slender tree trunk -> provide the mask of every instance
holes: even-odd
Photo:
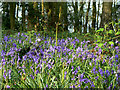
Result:
[[[82,2],[79,4],[81,5],[80,12],[80,26],[79,31],[81,35],[82,33],[82,17],[84,13],[83,9],[84,3]]]
[[[64,8],[63,12],[64,10],[63,14],[64,13],[63,15],[64,19],[64,23],[65,29],[64,27],[65,31],[68,31],[68,21],[67,16],[68,18],[67,9],[67,2],[64,2],[64,6],[65,4]]]
[[[15,28],[15,13],[16,3],[15,2],[11,2],[10,5],[10,27],[13,31]]]
[[[31,30],[33,29],[34,25],[33,26],[33,21],[32,21],[34,17],[33,10],[33,3],[31,2],[29,2],[28,7],[28,17],[27,15],[28,21],[28,29]]]
[[[93,11],[92,24],[92,30],[90,30],[90,32],[92,35],[95,31],[96,18],[96,2],[93,2]]]
[[[87,32],[87,28],[88,20],[88,15],[90,7],[90,0],[89,0],[88,7],[86,15],[86,21],[84,29],[84,34],[88,33]]]
[[[97,31],[99,27],[98,26],[99,22],[98,18],[99,20],[99,14],[100,4],[100,0],[99,0],[98,7],[97,18]]]
[[[19,7],[19,3],[17,3],[17,12],[16,17],[18,21],[18,17]]]
[[[25,28],[25,2],[22,2],[22,32]]]
[[[42,16],[44,16],[44,4],[43,0],[42,1]]]
[[[78,12],[78,2],[77,1],[75,2],[74,11],[75,22],[74,29],[75,27],[75,32],[78,32],[79,27],[79,23]]]
[[[36,32],[37,32],[37,28],[39,24],[38,17],[39,12],[38,9],[38,3],[36,2],[34,2],[33,6],[35,13],[34,17],[35,21],[34,27]]]

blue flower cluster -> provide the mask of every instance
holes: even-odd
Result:
[[[120,50],[119,45],[110,51],[114,54],[111,56],[109,56],[103,53],[102,49],[98,47],[98,45],[91,49],[88,48],[93,46],[90,46],[87,44],[91,41],[85,41],[85,40],[81,42],[76,38],[58,39],[58,43],[56,47],[56,40],[55,40],[50,37],[44,37],[39,35],[41,34],[34,34],[35,39],[31,40],[27,34],[21,33],[23,34],[18,33],[16,36],[12,37],[8,36],[4,36],[4,38],[2,42],[3,48],[2,53],[1,51],[2,61],[2,65],[3,75],[4,79],[7,83],[6,87],[10,88],[11,87],[16,87],[18,86],[14,83],[19,83],[21,82],[15,78],[21,78],[19,79],[27,83],[28,83],[28,78],[30,78],[34,80],[38,83],[42,83],[42,85],[38,84],[38,87],[46,88],[49,87],[49,88],[53,87],[58,88],[56,87],[75,88],[114,88],[118,86],[119,82],[118,83],[119,79],[120,69],[119,71],[120,65],[119,63],[120,59]],[[18,53],[20,52],[22,48],[26,48],[27,44],[30,48],[30,50],[24,54],[25,55]],[[19,76],[15,76],[15,71],[16,69]],[[107,46],[105,42],[106,48]],[[32,45],[29,44],[32,43]]]

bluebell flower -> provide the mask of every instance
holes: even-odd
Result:
[[[72,66],[71,70],[72,69],[73,72],[74,67]]]
[[[64,74],[65,74],[66,76],[67,72],[66,70]]]
[[[95,87],[93,83],[92,83],[91,87]]]
[[[103,76],[103,72],[101,68],[99,68],[99,71],[102,76]]]
[[[97,80],[98,80],[98,76],[94,78],[96,79]]]
[[[111,75],[110,74],[110,73],[107,69],[106,72],[107,76]]]
[[[36,74],[40,73],[39,72],[39,70],[36,70]]]
[[[118,55],[116,53],[115,58],[116,59],[118,59]]]
[[[34,79],[34,76],[32,75],[29,76],[33,79]]]
[[[4,41],[7,42],[8,40],[8,36],[4,36]]]
[[[13,45],[15,48],[17,46],[14,42]]]
[[[46,84],[46,88],[48,88],[48,84]]]
[[[82,79],[84,77],[84,73],[82,73],[80,77]]]
[[[76,75],[78,71],[78,70],[76,67],[75,74]]]
[[[8,86],[7,84],[6,88],[10,88],[9,84]]]
[[[88,88],[88,86],[84,87],[87,88]]]

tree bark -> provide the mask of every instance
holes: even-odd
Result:
[[[90,0],[87,2],[89,2],[88,5],[88,7],[86,15],[86,21],[84,29],[84,34],[88,33],[87,32],[87,28],[88,20],[88,15],[90,7]]]
[[[15,28],[15,13],[16,3],[15,2],[11,2],[10,5],[10,27],[13,31]]]
[[[77,34],[79,27],[79,23],[78,10],[78,2],[77,1],[75,2],[74,11],[75,22],[74,29],[75,27],[75,31]]]
[[[68,31],[68,21],[67,16],[68,18],[67,9],[67,2],[64,2],[64,6],[65,4],[63,12],[64,11],[63,13],[64,21],[64,26],[65,26],[64,30],[67,31]]]
[[[99,20],[98,20],[100,13],[99,15],[100,4],[100,0],[99,0],[98,7],[97,18],[97,31],[99,27],[98,28]]]
[[[22,2],[22,32],[25,28],[25,2]]]
[[[90,30],[90,32],[92,35],[95,31],[96,18],[96,2],[93,2],[93,11],[92,24],[92,30]]]
[[[112,2],[103,2],[103,7],[101,21],[101,25],[99,26],[104,27],[105,24],[109,24],[111,22],[112,18]]]
[[[84,13],[83,9],[84,3],[82,2],[79,4],[81,5],[80,10],[80,26],[79,31],[81,35],[82,33],[82,22],[84,24],[82,21],[82,17]]]

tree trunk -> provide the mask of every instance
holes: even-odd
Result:
[[[64,13],[63,11],[64,23],[64,30],[67,31],[68,31],[68,21],[67,16],[68,18],[67,9],[67,2],[64,2],[64,8],[63,6],[64,10],[63,8]]]
[[[100,4],[100,0],[99,0],[98,7],[97,18],[97,31],[99,27],[98,26],[99,22],[98,17],[99,19],[99,14]]]
[[[103,7],[101,21],[101,25],[99,26],[104,27],[105,24],[109,24],[111,22],[112,18],[112,2],[103,2]]]
[[[2,2],[3,8],[2,21],[2,27],[4,27],[4,29],[10,29],[10,15],[9,10],[10,12],[9,7],[9,3],[8,2],[4,2],[3,4]]]
[[[81,5],[80,10],[80,24],[79,33],[82,34],[82,17],[84,13],[83,9],[84,3],[82,2],[79,4]],[[83,24],[84,24],[84,23],[83,22]]]
[[[37,28],[39,24],[38,15],[39,17],[38,13],[39,15],[38,4],[37,2],[34,2],[33,6],[35,13],[35,17],[34,15],[35,22],[34,27],[36,32],[37,32]]]
[[[16,3],[15,2],[11,2],[10,5],[10,27],[13,31],[15,28],[15,13]]]
[[[22,2],[22,32],[25,28],[25,2]]]
[[[84,34],[88,33],[87,32],[87,28],[88,20],[88,15],[90,7],[90,0],[87,2],[89,2],[88,5],[88,7],[86,15],[86,21],[84,29]]]
[[[18,21],[18,17],[19,7],[19,3],[15,4],[17,5],[17,12],[16,17]]]
[[[78,10],[78,2],[76,0],[74,10],[75,22],[74,29],[75,27],[75,31],[77,34],[79,27],[79,23]]]
[[[93,2],[93,11],[92,24],[92,30],[90,30],[90,32],[92,35],[95,31],[96,18],[96,2]]]

